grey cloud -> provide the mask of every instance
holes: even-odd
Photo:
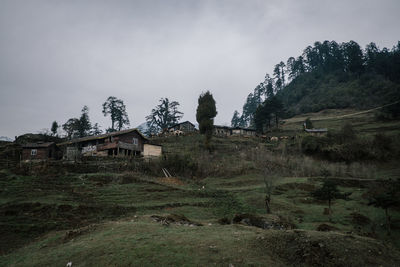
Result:
[[[69,117],[78,116],[83,105],[89,105],[91,119],[106,128],[110,123],[101,113],[101,104],[111,94],[124,100],[133,126],[140,124],[162,96],[179,101],[186,119],[194,121],[198,95],[205,90],[210,90],[216,99],[218,112],[216,123],[229,123],[234,109],[240,110],[247,95],[279,61],[299,55],[306,46],[318,40],[357,41],[363,46],[373,40],[381,47],[386,46],[391,47],[399,38],[399,22],[398,13],[400,5],[398,1],[270,1],[252,0],[246,1],[70,1],[12,1],[2,0],[0,6],[0,135],[12,136],[28,132],[35,132],[43,128],[49,128],[53,119],[63,124]]]

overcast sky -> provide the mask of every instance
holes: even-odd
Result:
[[[304,48],[316,41],[333,40],[340,42],[354,40],[363,47],[373,40],[380,48],[393,46],[400,38],[400,0],[325,1],[321,0],[276,0],[222,0],[204,1],[200,0],[118,1],[52,0],[48,1],[30,0],[0,0],[0,136],[12,137],[29,132],[36,133],[44,128],[49,128],[54,120],[62,124],[72,117],[78,117],[83,106],[88,105],[91,122],[98,122],[103,129],[110,126],[110,120],[101,113],[101,104],[111,95],[124,100],[132,127],[141,124],[162,96],[180,102],[180,108],[184,113],[183,119],[194,122],[198,96],[203,91],[210,90],[216,99],[218,113],[215,124],[229,124],[234,110],[241,110],[246,97],[264,77],[266,72],[272,72],[273,65],[292,56],[299,56]]]

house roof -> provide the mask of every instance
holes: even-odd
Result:
[[[140,136],[146,140],[150,140],[142,134],[137,128],[132,128],[134,129],[129,129],[113,132],[105,134],[97,135],[93,136],[89,136],[80,138],[73,139],[65,142],[59,143],[58,146],[67,145],[75,143],[85,142],[86,141],[102,139],[113,136],[117,136],[128,133],[136,131]]]
[[[28,143],[23,145],[22,147],[25,148],[46,148],[51,146],[55,144],[54,142],[39,142],[37,143]]]
[[[319,129],[305,129],[306,132],[315,133],[326,132],[328,131],[327,128],[321,128]]]
[[[183,122],[177,123],[169,127],[168,129],[170,129],[176,126],[187,123],[191,124],[194,128],[195,126],[195,125],[189,121],[185,121]]]

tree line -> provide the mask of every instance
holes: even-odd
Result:
[[[146,118],[147,129],[144,133],[150,136],[154,135],[173,126],[178,123],[183,116],[183,112],[179,111],[179,102],[175,101],[171,101],[167,98],[161,98],[158,105],[154,107]],[[205,144],[209,147],[214,122],[213,120],[217,113],[215,102],[211,93],[208,91],[199,95],[198,106],[196,112],[196,118],[199,124],[200,133],[206,135]],[[89,117],[89,109],[86,105],[81,109],[81,114],[79,118],[69,118],[61,127],[65,131],[67,139],[96,135],[103,133],[98,123],[92,124]],[[125,127],[130,125],[129,119],[126,111],[126,107],[123,101],[111,95],[102,105],[102,112],[104,116],[109,116],[111,120],[111,127],[105,130],[107,133],[121,130]],[[53,121],[51,128],[52,135],[56,136],[60,127],[56,121]]]
[[[75,138],[79,138],[89,136],[102,134],[103,131],[98,123],[92,124],[89,117],[89,109],[86,105],[81,109],[81,114],[79,118],[71,118],[66,121],[61,127],[65,132],[68,139]],[[126,111],[126,107],[123,101],[111,95],[102,105],[102,112],[104,116],[109,116],[111,120],[111,127],[107,128],[104,132],[109,132],[120,131],[126,126],[130,125],[129,119]],[[51,128],[51,133],[56,136],[60,127],[57,121],[53,121]]]
[[[373,107],[379,104],[386,104],[391,101],[400,99],[398,92],[400,81],[400,41],[391,49],[386,48],[380,49],[375,43],[371,42],[363,49],[354,41],[344,42],[340,44],[334,41],[326,41],[322,42],[315,42],[313,46],[307,46],[299,57],[289,57],[286,63],[282,61],[275,65],[271,76],[268,72],[263,80],[248,96],[243,106],[242,114],[235,110],[231,122],[232,126],[250,127],[259,128],[260,120],[269,121],[268,117],[278,112],[283,116],[290,116],[301,113],[321,110],[325,108],[363,107]],[[276,103],[281,102],[283,106],[281,110],[274,110],[282,107]],[[264,106],[263,111],[257,108]]]

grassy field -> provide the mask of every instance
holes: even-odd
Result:
[[[171,137],[155,140],[163,145],[166,158],[149,162],[110,159],[101,161],[89,161],[75,164],[43,163],[0,170],[0,266],[65,266],[69,261],[75,266],[169,266],[173,265],[202,266],[216,265],[221,266],[398,266],[400,262],[400,207],[389,208],[392,233],[388,236],[384,210],[368,205],[373,190],[381,185],[382,181],[399,178],[400,168],[397,159],[386,162],[356,162],[351,164],[323,161],[297,153],[298,139],[271,143],[255,138],[213,138],[213,153],[208,153],[203,146],[203,137],[195,135],[182,137]],[[331,215],[323,215],[328,203],[312,198],[311,193],[321,185],[325,178],[336,182],[341,193],[347,193],[348,199],[333,200]],[[265,167],[269,168],[275,177],[271,203],[272,214],[265,214]],[[316,119],[333,117],[333,111],[313,115],[316,126],[339,129],[343,121]],[[285,134],[298,131],[303,119],[298,117],[286,121],[281,130]],[[370,134],[366,128],[375,129],[379,122],[368,123],[369,114],[362,114],[366,120],[355,127],[363,133]],[[163,178],[161,167],[165,167],[174,174],[174,178]],[[398,124],[389,122],[382,126],[395,125],[395,131],[389,130],[388,134],[396,133]],[[260,221],[266,225],[272,229],[260,229]],[[339,116],[353,111],[336,112]]]

